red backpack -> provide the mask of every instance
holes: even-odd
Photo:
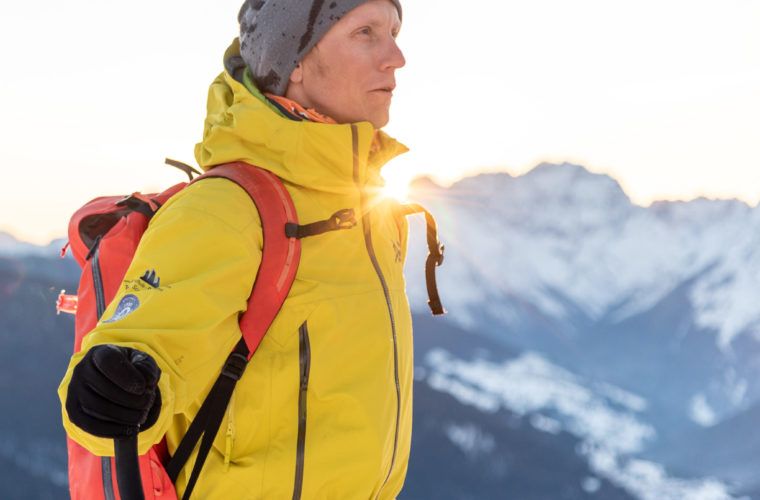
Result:
[[[167,159],[167,163],[186,171],[192,183],[216,176],[234,181],[248,192],[260,215],[264,237],[261,263],[245,313],[241,316],[240,325],[243,336],[220,371],[220,375],[174,455],[170,459],[165,441],[154,446],[135,463],[129,458],[120,459],[119,443],[115,444],[117,457],[97,457],[68,437],[70,494],[73,500],[117,500],[126,497],[166,500],[177,498],[173,483],[200,439],[200,450],[184,498],[189,498],[218,429],[236,383],[282,305],[292,285],[300,257],[300,242],[293,229],[299,228],[295,208],[287,191],[278,177],[268,171],[240,162],[218,166],[193,181],[192,167]],[[68,234],[72,254],[82,269],[77,296],[60,294],[57,310],[76,314],[74,352],[80,351],[83,338],[93,329],[120,287],[138,244],[151,218],[168,199],[189,184],[180,183],[158,194],[134,194],[124,197],[104,197],[93,199],[76,212],[70,220]],[[340,221],[326,221],[326,230],[339,229]],[[135,484],[137,466],[142,482],[142,491]],[[136,456],[136,440],[132,445]]]

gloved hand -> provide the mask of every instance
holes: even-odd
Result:
[[[161,396],[157,386],[161,371],[152,357],[144,352],[131,348],[112,345],[99,345],[90,349],[75,367],[68,388],[65,407],[71,422],[92,435],[107,438],[128,438],[153,425],[158,418],[161,407]]]

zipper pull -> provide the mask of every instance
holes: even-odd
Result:
[[[229,404],[228,413],[228,417],[226,434],[225,445],[225,450],[223,466],[223,471],[228,472],[231,458],[232,448],[234,441],[234,431],[233,414],[232,410],[234,405],[234,397],[235,393],[234,392],[232,398]]]
[[[233,441],[231,423],[228,426],[226,437],[225,451],[224,460],[224,466],[223,470],[228,473],[230,461]]]

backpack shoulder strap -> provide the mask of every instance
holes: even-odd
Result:
[[[295,237],[287,237],[285,228],[291,224],[298,224],[295,207],[281,180],[270,172],[243,162],[236,162],[218,166],[193,181],[197,182],[205,178],[226,178],[241,186],[250,196],[258,211],[261,219],[264,244],[261,263],[248,303],[248,308],[239,321],[248,351],[247,358],[250,359],[279,311],[292,285],[297,269],[300,257],[300,241]]]
[[[259,213],[263,232],[263,242],[262,258],[246,310],[239,322],[243,337],[228,357],[216,381],[175,452],[165,467],[171,481],[175,483],[179,474],[200,439],[200,447],[182,500],[189,499],[217,433],[235,386],[265,334],[284,303],[294,280],[300,257],[300,241],[294,236],[287,236],[285,228],[298,223],[294,204],[281,180],[270,172],[242,162],[219,165],[193,181],[197,182],[205,178],[226,178],[238,184],[249,194]]]

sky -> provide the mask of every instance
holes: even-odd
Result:
[[[455,0],[405,0],[400,44],[408,64],[399,71],[388,131],[412,149],[383,169],[389,185],[399,186],[420,175],[428,175],[444,185],[485,170],[521,175],[542,161],[571,162],[615,178],[634,202],[645,206],[657,199],[738,198],[756,206],[760,195],[760,0],[540,0],[501,2],[489,0]],[[0,184],[0,230],[40,245],[64,235],[70,214],[94,196],[160,190],[184,179],[181,173],[163,165],[165,156],[194,164],[193,147],[201,138],[208,85],[222,69],[222,54],[238,30],[236,16],[242,0],[175,0],[116,2],[73,0],[66,2],[40,1],[9,4],[0,19],[0,114],[0,147],[6,176]]]

